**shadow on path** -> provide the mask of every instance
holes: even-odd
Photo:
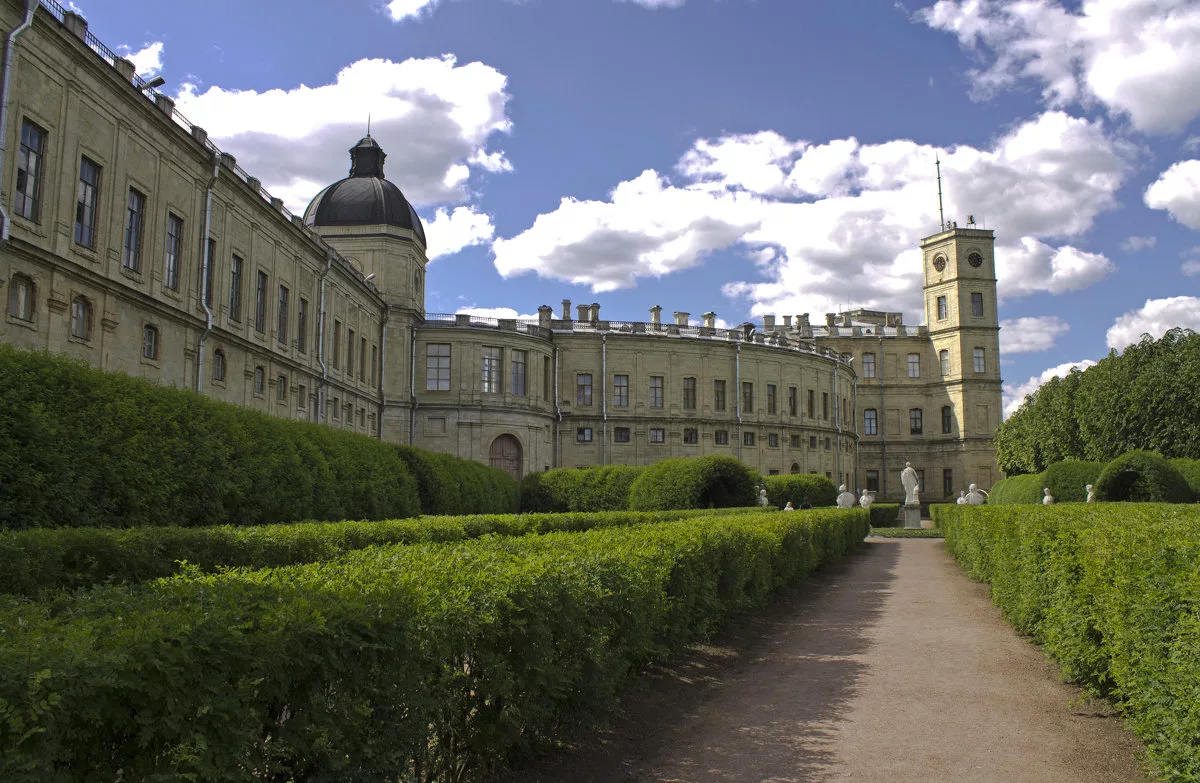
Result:
[[[869,631],[878,619],[893,582],[900,551],[894,542],[872,542],[840,563],[823,570],[778,597],[770,606],[740,621],[709,643],[693,648],[682,657],[639,678],[622,699],[620,711],[610,727],[595,730],[555,756],[512,771],[508,780],[532,783],[646,781],[773,781],[777,783],[816,780],[834,763],[829,747],[834,723],[843,714],[866,667],[861,658],[870,649]]]

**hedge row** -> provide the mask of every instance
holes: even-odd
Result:
[[[1169,461],[1152,452],[1131,451],[1107,463],[1067,460],[1050,465],[1043,473],[1013,476],[997,482],[992,489],[989,500],[990,504],[1027,503],[1042,503],[1043,488],[1049,488],[1056,502],[1082,502],[1086,500],[1086,485],[1091,484],[1098,501],[1187,502],[1200,499],[1200,460],[1178,459]]]
[[[635,510],[655,510],[701,508],[721,508],[754,505],[757,501],[756,483],[758,474],[736,458],[728,456],[709,456],[700,458],[680,458],[661,460],[644,469],[631,486],[629,493],[629,508]]]
[[[781,508],[791,501],[797,510],[806,501],[815,507],[832,506],[836,504],[837,489],[830,479],[817,474],[783,474],[763,477],[768,494],[769,505]]]
[[[1195,609],[1200,602],[1200,510],[1175,504],[1101,504],[1092,505],[1004,507],[934,506],[932,515],[945,533],[946,545],[973,577],[991,583],[993,599],[1018,631],[1031,635],[1060,665],[1066,677],[1115,702],[1168,781],[1200,781],[1200,755],[1197,751],[1200,721],[1200,617]]]
[[[520,485],[520,510],[525,512],[609,511],[628,509],[631,486],[643,471],[644,467],[611,465],[591,468],[560,468],[541,473],[532,473],[525,476]]]
[[[516,485],[500,470],[454,458],[426,456],[367,437],[326,427],[280,419],[118,373],[106,373],[58,355],[24,351],[0,343],[0,529],[67,526],[96,527],[159,525],[206,526],[221,524],[251,525],[309,520],[405,518],[421,513],[421,497],[433,511],[515,511]],[[415,480],[408,466],[431,465]]]
[[[870,525],[874,528],[890,528],[895,527],[899,518],[900,510],[900,504],[874,503],[869,508]]]
[[[568,534],[366,549],[337,560],[285,568],[188,575],[151,583],[139,591],[108,587],[55,605],[0,600],[0,779],[14,783],[53,780],[487,780],[507,760],[604,714],[631,673],[709,633],[729,615],[761,604],[776,590],[859,545],[867,533],[867,514],[860,511],[733,515]]]
[[[155,527],[119,529],[81,528],[39,529],[0,533],[0,593],[34,596],[49,590],[87,588],[105,584],[134,584],[179,573],[186,565],[210,572],[223,567],[274,567],[323,561],[369,546],[457,541],[489,535],[515,536],[661,522],[706,515],[715,511],[679,511],[455,516],[373,522],[303,523],[246,527],[221,526],[206,528]],[[723,509],[722,514],[757,513],[761,508]]]

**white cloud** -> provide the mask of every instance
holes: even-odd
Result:
[[[1000,343],[1001,353],[1005,355],[1046,351],[1053,347],[1057,337],[1069,331],[1069,324],[1055,316],[1040,316],[1001,320]]]
[[[159,74],[163,66],[164,42],[157,41],[144,45],[142,49],[135,51],[129,46],[123,45],[117,47],[117,53],[133,62],[136,73],[144,78],[150,78]]]
[[[1128,252],[1137,252],[1145,249],[1154,248],[1158,242],[1156,236],[1130,236],[1121,243],[1121,248]]]
[[[509,168],[502,152],[487,150],[495,134],[508,132],[506,76],[479,61],[459,66],[452,56],[398,61],[364,58],[343,68],[332,83],[259,92],[211,87],[201,93],[195,85],[184,85],[178,97],[178,109],[205,129],[222,149],[235,155],[242,167],[259,178],[294,211],[302,210],[319,188],[345,176],[349,164],[348,149],[364,134],[368,112],[372,117],[371,133],[388,155],[385,172],[415,204],[462,203],[470,198],[470,177],[474,171],[502,171]]]
[[[430,261],[458,252],[469,246],[483,244],[490,242],[494,234],[494,227],[490,216],[476,211],[473,206],[458,206],[451,212],[439,207],[432,219],[425,224],[425,231],[428,242],[428,256]]]
[[[1154,133],[1180,133],[1200,112],[1200,5],[1191,0],[1085,0],[1069,9],[1055,0],[941,0],[917,13],[917,18],[934,28],[954,34],[962,46],[978,56],[982,66],[969,73],[976,97],[984,97],[1027,80],[1042,84],[1042,99],[1053,108],[1078,103],[1101,103],[1114,114],[1127,115],[1139,130]]]
[[[386,9],[392,20],[398,22],[428,14],[435,10],[441,0],[389,0],[386,5]]]
[[[1002,394],[1005,418],[1009,416],[1024,402],[1026,396],[1033,394],[1039,387],[1055,377],[1066,377],[1073,368],[1083,371],[1097,363],[1091,360],[1084,360],[1077,362],[1069,362],[1047,369],[1040,374],[1030,377],[1028,381],[1018,385],[1004,384]]]
[[[1181,266],[1181,272],[1186,276],[1200,276],[1200,260],[1185,261]]]
[[[1200,229],[1200,160],[1194,159],[1176,162],[1160,175],[1158,179],[1147,188],[1144,198],[1146,204],[1149,208],[1166,210],[1173,219],[1190,228]]]
[[[997,253],[1001,295],[1012,297],[1037,292],[1061,293],[1085,288],[1115,268],[1107,257],[1047,241],[1086,233],[1100,213],[1112,208],[1128,167],[1129,147],[1105,134],[1102,125],[1051,111],[1019,125],[985,149],[963,146],[941,151],[906,139],[866,145],[851,137],[820,144],[791,140],[772,132],[698,140],[679,162],[677,180],[651,170],[616,186],[606,201],[566,200],[518,235],[494,243],[496,267],[505,277],[530,272],[604,291],[635,286],[638,278],[663,276],[696,266],[710,253],[734,247],[748,262],[731,268],[725,295],[749,300],[753,313],[827,313],[845,304],[902,309],[921,320],[919,239],[937,230],[934,156],[940,153],[950,215],[973,213],[1002,228]]]
[[[456,313],[463,314],[469,314],[484,318],[499,319],[506,319],[529,320],[537,321],[539,317],[538,313],[528,314],[520,314],[516,309],[505,307],[493,307],[493,308],[470,306],[459,307]]]
[[[1111,348],[1120,350],[1141,340],[1143,334],[1148,334],[1154,339],[1159,339],[1171,328],[1182,327],[1200,331],[1200,298],[1192,296],[1177,296],[1167,298],[1147,300],[1140,309],[1127,312],[1116,319],[1113,326],[1109,328],[1106,335],[1107,345]]]

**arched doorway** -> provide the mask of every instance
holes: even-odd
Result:
[[[523,456],[522,447],[517,438],[509,433],[496,437],[489,448],[489,464],[493,467],[499,468],[509,473],[515,480],[520,481],[522,477]]]
[[[800,474],[800,467],[798,463],[793,463],[790,470],[791,474]]]

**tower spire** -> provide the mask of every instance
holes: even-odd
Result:
[[[940,227],[940,231],[945,231],[946,227],[944,216],[943,206],[942,183],[940,171],[940,157],[935,152],[935,164],[937,172],[938,198],[939,213]]]
[[[366,135],[366,136],[370,137],[371,114],[369,112],[368,115]]]

